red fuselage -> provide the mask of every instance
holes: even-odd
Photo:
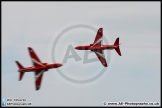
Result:
[[[62,66],[62,64],[61,63],[57,63],[51,64],[43,63],[43,66],[36,67],[32,66],[24,68],[25,69],[17,70],[20,72],[29,72],[39,70],[43,70],[44,68],[47,72],[49,70],[47,69],[57,68]]]
[[[92,44],[88,45],[82,46],[80,46],[75,47],[75,49],[80,50],[89,50],[93,51],[94,50],[101,49],[105,50],[106,49],[110,49],[110,50],[114,49],[118,47],[118,45],[112,45],[114,44],[110,45],[112,44],[107,44],[99,46],[92,46]]]

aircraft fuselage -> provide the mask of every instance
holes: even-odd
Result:
[[[114,49],[118,47],[118,45],[112,45],[114,44],[110,45],[112,44],[107,44],[99,46],[93,46],[90,44],[91,45],[79,46],[75,47],[75,49],[80,50],[93,50],[91,51],[95,50],[100,49],[106,50],[104,49],[110,49],[110,50]]]
[[[42,69],[48,70],[49,69],[61,67],[63,65],[60,63],[56,63],[52,64],[48,64],[38,67],[37,67],[32,66],[28,67],[25,68],[17,71],[21,72],[30,72],[38,70],[44,70]]]

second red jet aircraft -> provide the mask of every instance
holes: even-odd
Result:
[[[96,37],[93,44],[88,45],[80,46],[75,47],[75,49],[80,50],[91,50],[93,53],[94,51],[100,61],[104,67],[107,67],[107,64],[103,50],[107,49],[111,50],[115,49],[117,53],[121,56],[121,54],[119,46],[119,38],[117,38],[115,42],[113,43],[115,44],[108,44],[102,45],[103,37],[103,28],[99,28],[98,32],[97,33]]]
[[[62,64],[60,63],[46,64],[48,63],[42,63],[38,57],[37,56],[33,49],[30,47],[28,47],[29,55],[30,53],[31,60],[33,64],[33,66],[27,67],[23,67],[17,60],[16,63],[17,64],[19,68],[18,73],[19,71],[19,81],[21,80],[25,72],[34,72],[35,78],[35,86],[36,90],[39,90],[41,85],[43,73],[47,71],[49,70],[47,69],[57,68],[62,66]]]

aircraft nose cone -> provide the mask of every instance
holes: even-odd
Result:
[[[80,49],[80,46],[76,46],[78,47],[75,47],[75,49]]]
[[[60,67],[64,65],[60,63],[59,66]]]
[[[78,49],[78,47],[75,47],[75,49]]]

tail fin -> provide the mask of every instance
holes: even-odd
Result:
[[[25,68],[17,61],[15,61],[17,65],[19,67],[19,71],[20,70]],[[19,75],[19,81],[22,79],[25,72],[20,72]]]
[[[114,45],[119,45],[119,36],[114,43]]]
[[[118,47],[115,49],[117,53],[121,56],[120,48]]]

